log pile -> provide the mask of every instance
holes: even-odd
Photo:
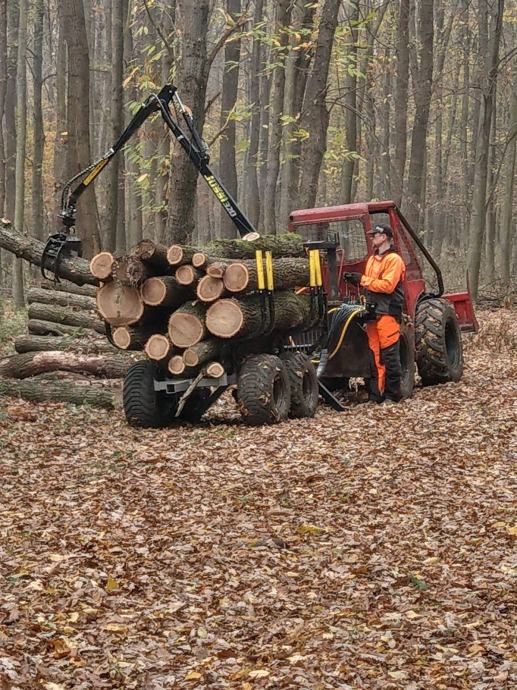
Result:
[[[57,401],[81,404],[86,403],[103,407],[114,407],[116,396],[116,390],[129,367],[135,360],[134,355],[121,351],[111,344],[106,337],[106,327],[97,314],[96,303],[97,288],[90,285],[79,286],[67,281],[55,284],[44,280],[40,287],[30,288],[27,293],[28,311],[28,333],[16,337],[14,342],[15,354],[0,359],[0,393],[19,396],[36,401]]]
[[[244,240],[218,240],[203,248],[178,245],[166,246],[144,239],[126,255],[112,259],[110,272],[105,269],[109,259],[104,252],[95,256],[90,263],[91,272],[101,281],[96,297],[97,312],[112,330],[112,341],[121,350],[140,350],[172,376],[195,376],[202,370],[205,376],[220,377],[224,372],[221,352],[232,339],[251,340],[276,333],[287,333],[312,327],[316,318],[308,294],[297,294],[294,289],[309,285],[309,266],[300,236],[260,237],[252,242]],[[270,250],[281,257],[273,259],[275,282],[273,320],[269,317],[269,305],[258,292],[255,249]]]

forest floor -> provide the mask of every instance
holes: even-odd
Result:
[[[129,429],[120,413],[56,404],[31,404],[0,398],[0,689],[181,688],[230,688],[385,689],[516,688],[517,540],[516,484],[517,454],[517,313],[502,310],[482,317],[483,331],[467,340],[465,376],[460,383],[416,390],[413,398],[397,406],[356,405],[341,415],[321,405],[314,420],[295,420],[272,427],[248,428],[240,423],[230,401],[220,404],[203,424],[159,431]]]

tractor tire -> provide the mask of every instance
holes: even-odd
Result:
[[[291,399],[291,404],[289,414],[290,418],[304,418],[313,417],[317,408],[319,399],[319,391],[316,370],[312,362],[308,356],[300,352],[285,352],[280,357],[287,371],[290,385]]]
[[[171,404],[165,395],[157,393],[154,388],[155,365],[150,361],[138,361],[129,368],[123,381],[123,406],[127,422],[132,426],[146,428],[162,428],[166,426],[172,421],[173,411]]]
[[[402,325],[400,337],[400,351],[401,373],[400,391],[401,399],[405,400],[412,395],[415,383],[416,364],[415,361],[415,342],[413,330],[408,328],[407,325]]]
[[[460,380],[463,373],[463,354],[460,328],[453,305],[445,299],[437,298],[432,298],[423,301],[417,306],[416,319],[416,358],[419,372],[424,386]]]
[[[274,423],[287,419],[291,403],[291,396],[289,378],[284,364],[278,357],[268,354],[251,355],[244,361],[239,370],[237,385],[237,402],[244,420],[249,425],[255,426]]]

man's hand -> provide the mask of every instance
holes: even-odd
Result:
[[[362,274],[357,272],[344,272],[343,276],[343,280],[350,283],[355,285],[359,285],[361,280]]]

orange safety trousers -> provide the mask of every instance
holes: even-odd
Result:
[[[370,349],[373,353],[375,365],[377,372],[377,385],[381,396],[384,392],[386,379],[386,368],[381,359],[381,351],[395,344],[400,339],[400,325],[396,318],[390,315],[382,315],[375,321],[367,322],[366,327],[367,336]]]

